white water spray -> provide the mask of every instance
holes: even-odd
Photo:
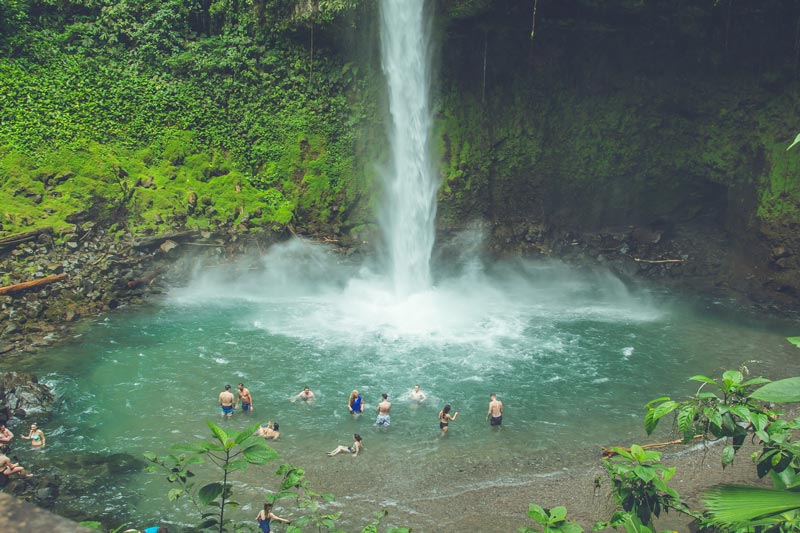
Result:
[[[431,288],[430,260],[435,236],[436,193],[438,185],[429,147],[432,125],[432,119],[429,107],[430,74],[429,70],[430,22],[426,19],[425,0],[381,0],[381,15],[382,66],[387,80],[391,120],[390,138],[392,159],[390,168],[385,177],[386,197],[381,222],[390,262],[390,270],[396,296],[403,297]]]

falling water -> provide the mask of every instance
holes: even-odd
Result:
[[[429,93],[430,83],[429,62],[430,22],[426,14],[424,0],[382,0],[381,8],[382,63],[388,86],[391,121],[390,138],[392,161],[385,175],[386,189],[385,205],[381,220],[390,263],[390,268],[396,296],[406,296],[429,288],[431,284],[430,259],[434,242],[435,198],[438,185],[429,147],[432,119],[429,107]]]

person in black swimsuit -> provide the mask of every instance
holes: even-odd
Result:
[[[333,456],[343,452],[349,453],[353,455],[353,457],[357,457],[358,454],[363,445],[362,442],[362,437],[358,434],[353,434],[354,442],[350,447],[341,445],[326,455]]]
[[[441,430],[441,435],[442,437],[447,434],[448,429],[450,421],[454,421],[458,417],[458,412],[455,412],[454,415],[450,415],[451,405],[447,404],[438,415],[439,422],[439,426]]]

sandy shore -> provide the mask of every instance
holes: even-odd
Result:
[[[561,466],[555,457],[517,457],[509,460],[502,457],[455,456],[434,464],[406,464],[407,476],[396,477],[398,463],[406,460],[401,457],[389,458],[368,453],[356,458],[341,456],[313,465],[305,464],[307,475],[316,490],[333,492],[338,497],[334,508],[343,511],[343,517],[336,525],[347,531],[358,531],[372,519],[371,513],[386,510],[390,513],[382,522],[384,527],[412,527],[415,532],[452,532],[456,531],[513,532],[520,526],[534,526],[533,521],[526,514],[531,501],[545,507],[566,505],[571,519],[590,531],[595,522],[609,518],[613,508],[608,481],[598,449],[584,450]],[[721,445],[704,448],[700,445],[675,445],[663,449],[663,463],[678,469],[670,483],[689,503],[692,509],[700,510],[702,493],[715,484],[729,482],[754,483],[758,481],[750,457],[751,449],[741,449],[733,465],[723,470],[720,461]],[[658,520],[658,530],[688,531],[689,518],[679,513],[669,513]],[[283,510],[290,515],[294,512],[288,501]]]

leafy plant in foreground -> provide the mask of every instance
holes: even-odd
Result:
[[[212,422],[207,422],[215,440],[178,444],[170,448],[175,453],[162,457],[148,452],[144,457],[153,464],[147,468],[151,471],[164,470],[167,474],[167,480],[171,483],[176,483],[179,487],[170,490],[168,494],[170,501],[174,501],[183,496],[188,496],[201,515],[203,521],[196,527],[200,529],[214,528],[222,533],[229,522],[225,517],[225,508],[239,505],[232,499],[232,486],[228,479],[234,471],[245,471],[249,465],[262,465],[274,460],[279,456],[262,438],[253,435],[259,426],[256,424],[238,433],[234,432],[229,434]],[[198,488],[191,480],[196,475],[189,469],[193,465],[203,464],[208,462],[214,465],[220,470],[221,479],[204,485]]]
[[[563,506],[558,506],[551,509],[545,509],[535,504],[531,503],[529,507],[528,516],[532,519],[540,524],[543,529],[535,529],[528,527],[518,527],[519,533],[537,533],[541,531],[543,533],[583,533],[583,528],[575,522],[566,521],[567,509]]]

